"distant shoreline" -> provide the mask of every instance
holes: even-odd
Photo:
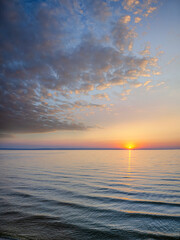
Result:
[[[175,147],[177,148],[138,148],[134,149],[118,148],[0,148],[0,150],[64,150],[62,151],[67,150],[129,150],[127,151],[131,150],[135,151],[133,150],[180,150],[180,147]]]

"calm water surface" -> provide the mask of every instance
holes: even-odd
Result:
[[[54,240],[102,240],[121,239],[125,240],[144,239],[180,239],[180,190],[179,186],[180,178],[180,150],[136,150],[124,151],[112,150],[52,151],[45,151],[0,151],[0,237],[13,239]]]

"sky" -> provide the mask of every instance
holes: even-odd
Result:
[[[50,0],[2,0],[0,10],[0,147],[26,148],[43,147],[77,147],[126,148],[130,146],[134,148],[180,148],[180,46],[180,0]]]

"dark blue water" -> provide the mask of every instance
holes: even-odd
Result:
[[[179,186],[180,178],[180,150],[131,150],[122,151],[115,150],[83,151],[35,151],[0,151],[0,237],[13,239],[54,240],[61,240],[122,239],[126,240],[143,239],[180,239],[180,190]]]

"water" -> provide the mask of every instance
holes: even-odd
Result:
[[[132,150],[128,151],[110,150],[104,150],[95,151],[91,150],[73,151],[29,151],[0,151],[0,238],[46,240],[83,240],[116,239],[123,240],[146,239],[150,240],[155,239],[180,239],[180,200],[179,175],[180,165],[178,161],[180,156],[180,150]]]

